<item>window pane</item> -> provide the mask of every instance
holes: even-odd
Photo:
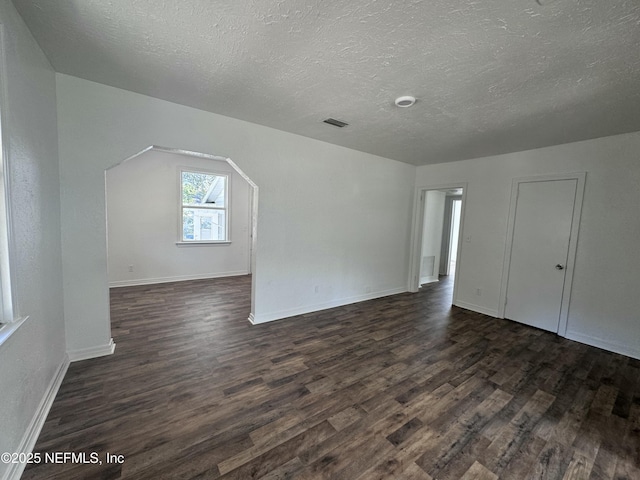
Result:
[[[226,177],[217,175],[205,173],[182,171],[182,199],[183,205],[208,205],[223,208],[225,207]]]
[[[202,208],[183,208],[183,241],[226,241],[226,216],[224,210],[217,210]]]

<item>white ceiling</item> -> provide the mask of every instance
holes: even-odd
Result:
[[[640,130],[640,0],[539,0],[482,0],[179,0],[13,0],[56,71],[418,165],[492,155]],[[394,98],[401,95],[413,95],[419,100],[412,108],[395,108]],[[329,116],[351,124],[342,129],[321,123]]]

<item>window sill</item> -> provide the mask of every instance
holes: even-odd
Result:
[[[12,334],[16,332],[21,325],[25,323],[25,321],[30,317],[26,316],[15,320],[9,323],[4,324],[0,325],[0,346],[8,340]]]
[[[217,245],[230,245],[232,241],[193,241],[187,242],[180,241],[176,242],[177,247],[178,246],[197,246],[210,245],[208,246]]]

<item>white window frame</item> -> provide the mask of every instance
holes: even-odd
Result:
[[[231,242],[230,222],[231,212],[230,198],[231,184],[231,175],[227,172],[223,172],[191,167],[180,167],[178,175],[178,191],[179,201],[178,224],[178,238],[177,245],[229,245]],[[213,175],[225,178],[225,207],[217,207],[210,204],[204,204],[192,205],[183,203],[182,178],[184,172],[195,173],[209,175]],[[184,239],[183,210],[186,208],[195,208],[193,207],[215,210],[221,210],[225,212],[225,240],[188,240]]]
[[[0,346],[23,324],[27,317],[20,318],[16,316],[17,309],[14,293],[12,286],[13,282],[11,264],[11,253],[13,249],[11,243],[12,235],[11,231],[10,192],[10,184],[8,176],[9,164],[8,136],[6,131],[7,119],[7,99],[6,64],[4,46],[4,27],[0,23],[0,316]]]

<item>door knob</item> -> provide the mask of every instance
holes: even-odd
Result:
[[[563,270],[565,268],[562,264],[558,264],[554,267],[558,270]]]

